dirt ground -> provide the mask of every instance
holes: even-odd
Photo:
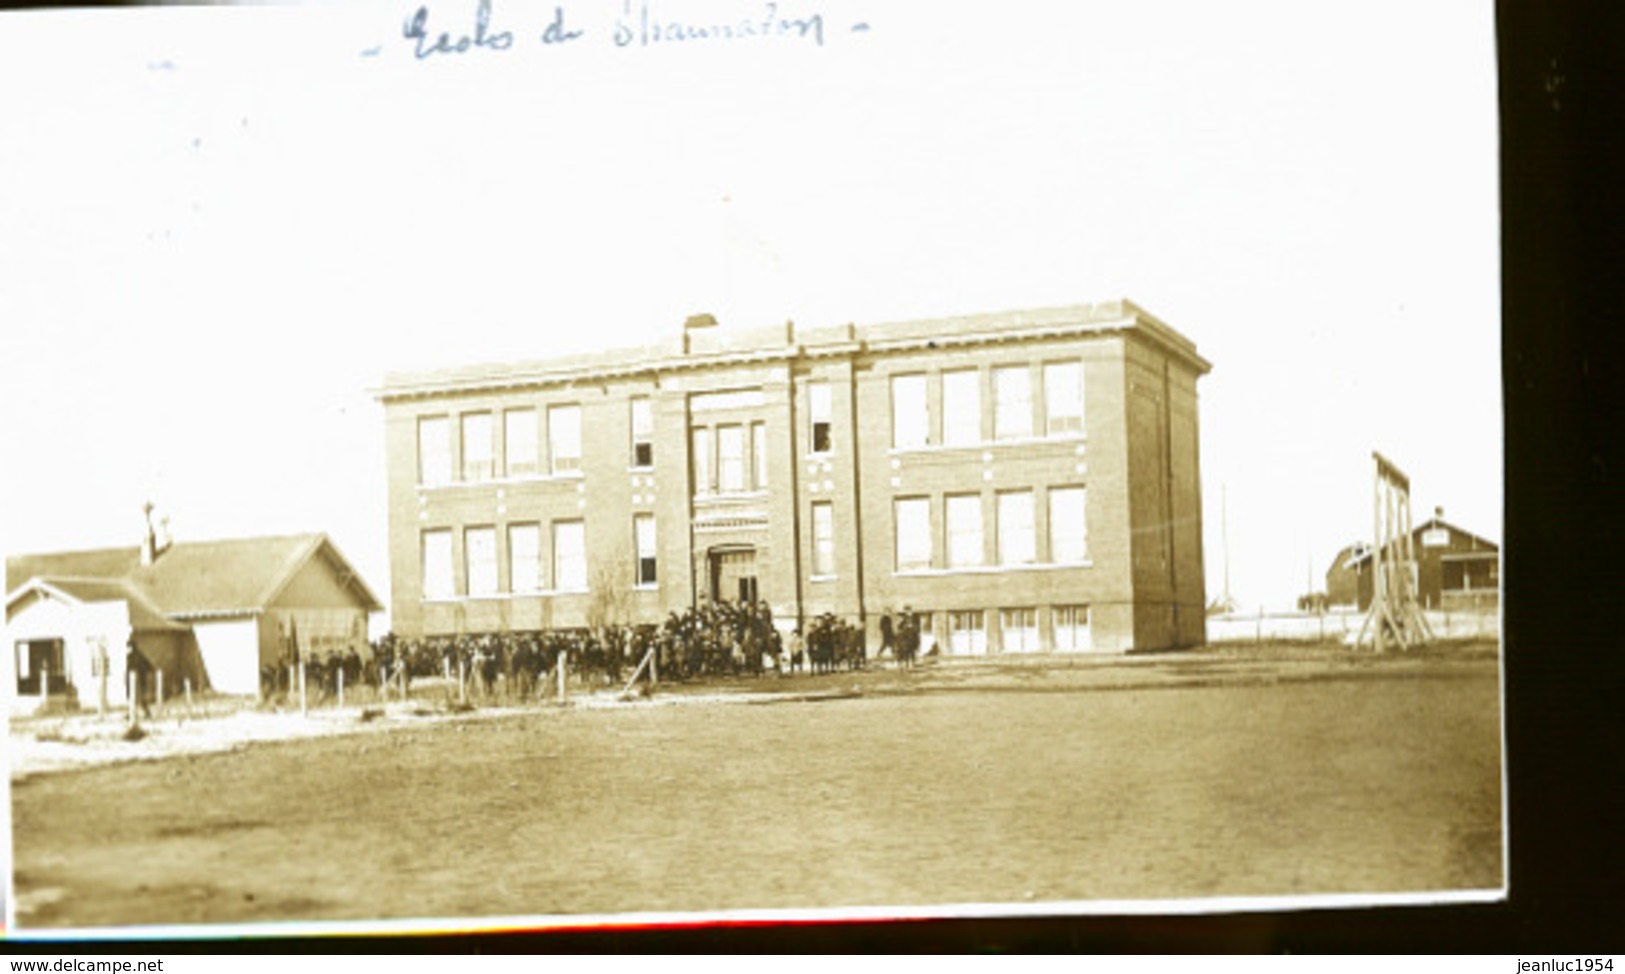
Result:
[[[347,733],[71,770],[39,769],[12,779],[17,928],[524,917],[883,907],[898,912],[960,904],[1496,889],[1502,883],[1499,692],[1495,647],[1480,645],[1380,658],[1302,647],[1268,647],[1107,660],[1038,659],[674,688],[651,701],[620,705],[578,696],[579,706],[431,721],[374,720]]]

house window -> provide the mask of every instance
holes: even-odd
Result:
[[[929,500],[925,498],[903,498],[894,502],[896,556],[896,571],[922,570],[931,568],[932,552],[929,507]]]
[[[551,406],[548,411],[551,472],[556,475],[579,471],[581,462],[581,414],[579,405]]]
[[[946,501],[946,511],[948,546],[948,565],[951,569],[984,565],[985,559],[982,525],[982,502],[979,494],[947,496]]]
[[[587,562],[584,529],[584,521],[554,521],[552,528],[554,581],[556,591],[585,591],[587,587]]]
[[[1056,651],[1087,651],[1092,649],[1092,638],[1089,607],[1085,605],[1056,606],[1052,611],[1052,618],[1054,633],[1054,643]]]
[[[833,511],[831,502],[814,502],[812,506],[813,552],[812,576],[831,576],[835,574]]]
[[[922,374],[892,376],[891,381],[891,395],[893,447],[897,449],[912,449],[926,446],[928,442],[928,426],[926,377]]]
[[[718,426],[718,467],[719,491],[723,493],[741,492],[745,489],[746,458],[745,453],[745,431],[743,426],[735,424]]]
[[[455,591],[452,531],[445,529],[424,531],[422,538],[423,598],[428,599],[441,599],[454,597]]]
[[[1030,368],[1026,365],[994,368],[993,372],[995,391],[995,439],[1003,439],[1030,437],[1033,430],[1033,415],[1030,384]]]
[[[1083,432],[1083,394],[1081,362],[1072,362],[1047,363],[1044,367],[1047,431],[1050,436]]]
[[[1033,514],[1033,493],[1029,490],[1002,492],[997,495],[996,528],[999,564],[1008,566],[1030,564],[1036,561],[1036,543]]]
[[[522,477],[533,476],[538,473],[538,434],[535,409],[510,409],[504,415],[504,469],[506,477]]]
[[[634,540],[636,552],[635,584],[639,586],[653,586],[657,584],[657,557],[655,520],[652,514],[639,514],[634,516]]]
[[[825,381],[809,383],[812,453],[829,453],[832,446],[831,415],[832,399],[830,385]]]
[[[1086,514],[1086,487],[1051,488],[1048,492],[1049,508],[1050,559],[1054,563],[1083,563],[1089,561]]]
[[[1002,652],[1033,652],[1039,649],[1036,608],[1007,608],[1000,610]]]
[[[755,475],[755,488],[759,490],[767,488],[768,480],[768,457],[766,443],[766,426],[764,422],[754,422],[752,426],[752,452]]]
[[[419,483],[425,486],[437,486],[450,483],[452,478],[450,442],[450,425],[447,416],[419,418],[418,426]]]
[[[948,612],[948,649],[952,655],[981,655],[986,653],[985,613],[981,610]]]
[[[712,493],[711,462],[711,431],[709,427],[694,427],[691,432],[694,482],[694,493],[700,495]]]
[[[465,573],[469,596],[487,596],[494,595],[499,591],[495,529],[491,527],[470,527],[465,529]]]
[[[631,400],[632,452],[632,466],[640,468],[649,468],[653,466],[653,421],[651,400],[647,397],[636,397]]]
[[[492,417],[488,412],[464,414],[461,418],[462,458],[462,480],[469,482],[480,482],[494,478],[494,449]]]
[[[508,527],[508,547],[511,591],[517,593],[541,590],[541,574],[540,525],[533,523],[521,524],[513,524]]]
[[[979,370],[969,369],[943,372],[943,443],[950,445],[976,444],[982,441],[982,419]]]

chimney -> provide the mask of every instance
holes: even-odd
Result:
[[[144,567],[152,565],[156,555],[156,535],[152,521],[153,503],[149,501],[143,505],[143,511],[145,518],[145,531],[142,538],[140,557],[140,564]]]
[[[710,313],[697,313],[689,316],[683,324],[682,353],[689,354],[692,350],[692,344],[691,333],[697,329],[715,328],[718,324],[717,319]]]

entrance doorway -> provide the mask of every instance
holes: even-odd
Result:
[[[60,639],[37,639],[33,640],[20,640],[15,643],[17,684],[17,694],[38,694],[40,690],[40,674],[45,671],[48,681],[47,693],[63,693],[69,685],[65,668],[64,640]]]
[[[713,550],[710,554],[710,594],[713,601],[735,601],[743,603],[753,603],[759,598],[756,573],[756,553],[753,547]]]

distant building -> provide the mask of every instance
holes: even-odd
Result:
[[[1494,543],[1444,521],[1440,510],[1436,516],[1413,529],[1413,547],[1417,561],[1417,593],[1424,609],[1446,609],[1491,608],[1498,604],[1499,580],[1499,548]],[[1374,582],[1371,546],[1364,543],[1352,545],[1340,552],[1327,573],[1327,589],[1332,605],[1356,605],[1362,612],[1370,607]]]
[[[874,326],[803,330],[790,325],[729,336],[706,315],[688,319],[679,338],[658,346],[539,362],[390,376],[377,394],[385,409],[393,626],[403,636],[583,627],[598,619],[649,624],[708,600],[765,599],[782,629],[829,611],[866,628],[875,647],[883,612],[920,612],[925,643],[948,653],[1151,649],[1201,644],[1205,631],[1196,383],[1210,368],[1189,340],[1127,301]]]
[[[10,672],[2,678],[16,713],[40,703],[40,673],[47,674],[46,693],[84,707],[96,707],[105,681],[108,703],[126,701],[126,655],[131,642],[154,671],[163,673],[165,696],[180,692],[184,684],[228,694],[258,694],[261,670],[295,649],[305,657],[366,649],[368,615],[382,606],[326,536],[317,534],[157,545],[151,534],[141,546],[7,557],[6,631],[12,651],[3,655]]]

